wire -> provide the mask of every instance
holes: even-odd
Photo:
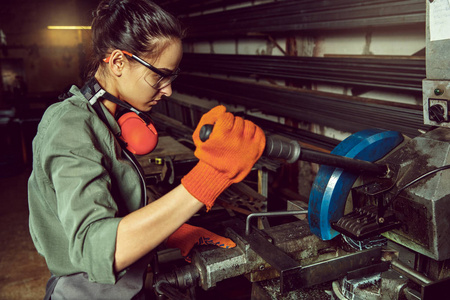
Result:
[[[394,201],[395,199],[401,192],[415,183],[431,175],[444,170],[449,169],[450,169],[450,165],[446,165],[441,167],[440,167],[423,174],[416,178],[411,181],[398,190],[390,200],[390,201]]]

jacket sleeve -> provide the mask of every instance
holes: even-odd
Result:
[[[93,120],[93,115],[89,116],[81,109],[75,109],[59,117],[46,135],[46,144],[44,152],[43,167],[46,171],[55,191],[57,202],[57,215],[68,240],[70,261],[76,268],[82,270],[88,274],[91,281],[102,283],[115,283],[116,277],[113,268],[117,228],[120,218],[117,217],[118,208],[111,191],[111,180],[106,167],[109,159],[108,154],[114,153],[112,149],[104,148],[111,144],[101,139],[112,139],[112,135],[99,133]]]

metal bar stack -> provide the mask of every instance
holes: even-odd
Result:
[[[418,24],[425,24],[425,2],[421,0],[403,0],[397,1],[375,0],[362,1],[342,0],[328,1],[306,0],[290,0],[288,1],[280,1],[219,12],[187,17],[182,19],[188,30],[188,38],[194,38],[199,39],[238,36],[244,36],[255,34],[285,33],[302,31],[340,29],[355,29],[367,27],[380,27]]]
[[[361,101],[355,97],[344,96],[335,94],[315,93],[303,91],[299,89],[281,87],[205,76],[183,74],[173,87],[179,92],[196,96],[210,98],[227,103],[243,105],[252,109],[257,109],[267,113],[286,117],[294,120],[323,125],[347,132],[356,132],[368,128],[379,128],[398,131],[412,137],[419,135],[418,129],[426,130],[430,127],[423,125],[422,111],[411,108],[397,107],[375,103],[369,103]]]
[[[282,56],[252,55],[197,54],[185,52],[181,66],[183,71],[190,71],[241,76],[246,77],[292,80],[303,82],[317,82],[352,86],[376,88],[383,88],[404,91],[416,91],[420,97],[422,89],[422,80],[426,77],[425,58],[405,57],[376,57],[372,58],[366,57],[359,58],[355,57],[304,57]]]

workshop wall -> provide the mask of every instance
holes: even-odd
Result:
[[[81,84],[80,74],[83,70],[90,33],[83,30],[48,30],[47,25],[81,25],[84,19],[78,14],[83,11],[79,1],[74,0],[62,1],[26,1],[10,1],[2,4],[0,11],[0,29],[3,34],[0,56],[3,83],[0,90],[2,97],[1,106],[7,107],[12,104],[7,102],[14,90],[16,75],[22,76],[26,84],[27,96],[34,104],[39,105],[39,100],[44,98],[49,101],[72,84]],[[10,67],[11,61],[16,62],[15,68]]]
[[[90,38],[90,32],[85,30],[48,30],[47,25],[90,25],[82,16],[91,3],[76,0],[60,1],[47,0],[41,1],[23,0],[2,2],[0,9],[0,72],[2,79],[0,83],[0,142],[2,146],[0,153],[0,163],[2,167],[2,176],[10,176],[22,171],[25,167],[30,166],[32,161],[31,144],[36,133],[38,124],[45,109],[51,104],[58,101],[58,95],[66,91],[73,84],[82,85],[81,75],[84,69]]]
[[[19,59],[23,61],[23,66],[29,94],[39,94],[57,91],[61,91],[67,86],[71,84],[80,84],[80,78],[81,62],[83,62],[82,34],[75,31],[64,32],[57,30],[52,30],[42,29],[29,44],[21,44],[24,46],[7,53],[2,59],[5,61]],[[11,73],[7,79],[4,75],[3,80],[9,83],[8,79],[13,77]]]

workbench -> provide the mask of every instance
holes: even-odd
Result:
[[[197,160],[193,151],[170,136],[161,136],[158,141],[157,147],[149,154],[136,157],[144,171],[146,179],[152,179],[156,184],[160,181],[171,179],[172,183],[177,175],[184,175],[181,173],[176,175],[175,165],[192,164]]]

